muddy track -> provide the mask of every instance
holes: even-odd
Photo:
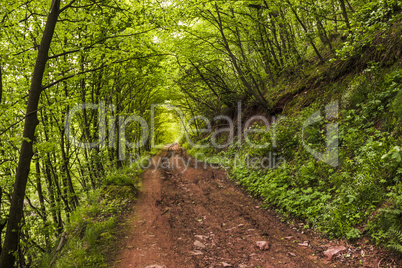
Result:
[[[309,267],[378,267],[379,258],[373,252],[359,253],[360,258],[355,258],[353,252],[359,251],[340,241],[325,241],[298,231],[281,222],[277,214],[260,207],[257,201],[246,194],[238,187],[226,178],[224,171],[213,169],[191,159],[186,155],[184,150],[175,145],[166,148],[158,155],[153,158],[154,165],[144,173],[143,190],[135,206],[133,215],[128,219],[130,229],[122,243],[122,248],[118,257],[112,266],[121,268],[166,267],[173,268],[182,267]],[[346,253],[351,252],[348,258],[338,258],[336,254],[331,260],[322,253],[332,246],[346,246]],[[257,241],[266,241],[269,248],[261,249],[257,246]],[[191,163],[187,169],[184,163]]]

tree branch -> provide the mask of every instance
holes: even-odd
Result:
[[[60,9],[59,14],[60,14],[64,11],[70,7],[74,4],[75,1],[76,3],[76,0],[72,0],[71,2],[62,8]]]
[[[139,35],[153,30],[157,28],[156,27],[145,31],[133,34],[122,35],[118,35],[106,37],[100,40],[99,40],[92,44],[84,47],[82,49],[87,50],[93,48],[95,45],[100,44],[109,39],[123,37],[129,37]],[[62,56],[78,52],[81,50],[81,48],[80,48],[73,50],[64,52],[59,54],[54,55],[49,57],[48,59],[53,59]]]
[[[109,64],[102,65],[98,67],[88,70],[76,73],[59,79],[47,85],[42,87],[42,91],[51,87],[59,83],[74,77],[75,76],[87,73],[96,71],[107,67],[111,65],[117,64],[132,60],[144,59],[145,58],[155,57],[171,55],[172,54],[160,54],[150,55],[139,57],[134,57],[126,59],[113,62]]]

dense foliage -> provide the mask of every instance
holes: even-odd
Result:
[[[0,202],[0,251],[4,240],[14,188],[18,183],[14,181],[18,170],[31,170],[27,179],[23,215],[20,226],[18,250],[14,254],[20,267],[37,266],[41,256],[52,251],[74,212],[85,199],[87,193],[102,186],[102,179],[108,171],[121,167],[130,161],[130,154],[141,154],[150,147],[149,140],[143,147],[133,148],[123,144],[120,138],[121,120],[130,115],[138,115],[150,121],[150,104],[162,102],[171,95],[164,86],[165,68],[163,54],[153,40],[156,24],[150,21],[159,19],[156,14],[151,17],[149,4],[108,1],[49,1],[18,1],[6,4],[1,2],[0,15],[1,30],[0,39],[1,92],[0,107]],[[40,63],[37,56],[47,35],[42,35],[47,25],[48,11],[51,6],[61,5],[44,70],[38,107],[36,111],[39,124],[34,134],[32,165],[18,165],[23,141],[32,142],[28,137],[23,135],[24,121],[28,121],[26,106],[31,87],[33,71]],[[126,125],[125,139],[133,144],[138,143],[142,134],[138,123]],[[95,105],[77,111],[71,119],[71,124],[65,124],[68,114],[79,104],[84,103]],[[86,143],[94,143],[94,146],[78,147],[69,136]],[[102,122],[105,134],[101,134]],[[155,125],[160,124],[157,118]],[[102,109],[106,112],[98,113]]]
[[[74,235],[65,255],[83,257],[83,266],[105,261],[95,257],[85,261],[85,248],[78,252],[70,251],[75,245],[96,246],[96,240],[115,225],[116,203],[106,199],[104,208],[93,206],[94,212],[86,211],[96,219],[90,223],[79,217],[85,206],[101,200],[106,186],[129,183],[130,175],[121,171],[134,158],[146,155],[153,145],[176,141],[181,119],[199,115],[211,118],[220,114],[235,119],[239,100],[243,103],[244,119],[254,113],[287,117],[277,124],[277,144],[267,149],[256,150],[244,144],[233,144],[221,152],[228,157],[240,151],[244,157],[263,156],[273,152],[286,160],[286,166],[268,170],[253,170],[228,163],[231,175],[251,191],[286,213],[303,218],[311,225],[333,235],[354,239],[366,231],[377,243],[386,243],[401,252],[401,139],[402,99],[400,62],[401,56],[401,3],[395,0],[283,1],[222,1],[192,0],[186,1],[30,0],[0,4],[0,262],[23,267],[53,264],[69,266],[67,257],[55,262],[56,251],[60,238],[66,230]],[[340,127],[340,165],[332,168],[314,158],[303,149],[301,127],[303,120],[335,99],[339,101],[341,109],[337,121]],[[306,129],[305,137],[308,145],[320,150],[325,146],[325,121]],[[142,140],[145,134],[140,121],[125,122],[133,114],[142,117],[156,137]],[[189,132],[205,142],[211,137],[197,134],[203,123],[195,121]],[[258,142],[269,141],[272,137],[268,133],[253,137]],[[178,114],[170,105],[181,108],[182,114]],[[164,104],[155,110],[151,104]],[[92,146],[77,146],[81,141]],[[89,225],[81,231],[73,229]],[[86,103],[86,108],[76,106]],[[19,239],[9,239],[17,234]]]
[[[268,207],[275,207],[284,214],[305,220],[305,227],[318,229],[333,237],[342,237],[354,240],[365,234],[376,243],[401,251],[402,239],[401,213],[402,209],[400,199],[402,168],[401,112],[401,42],[400,5],[396,2],[372,1],[368,3],[343,1],[335,2],[283,2],[249,1],[245,3],[206,3],[193,6],[192,23],[184,24],[179,46],[181,50],[191,46],[198,51],[186,49],[188,53],[180,58],[181,73],[178,83],[189,97],[196,100],[203,96],[202,106],[198,101],[194,102],[194,110],[211,115],[226,114],[236,119],[237,100],[243,100],[243,124],[253,113],[279,117],[278,121],[273,117],[271,127],[268,132],[250,135],[254,143],[261,145],[269,143],[268,147],[260,149],[247,143],[244,137],[241,143],[233,143],[223,150],[211,147],[200,149],[187,145],[193,155],[202,152],[209,156],[205,160],[225,166],[233,178],[253,194],[263,199]],[[335,122],[339,127],[339,165],[331,166],[313,156],[306,147],[322,152],[328,147],[326,125]],[[304,129],[303,123],[318,111],[325,111],[325,106],[336,101],[340,109],[335,119],[323,120]],[[276,167],[272,162],[268,169],[250,165],[255,159],[284,160],[285,164]],[[199,144],[211,144],[215,134],[201,134],[199,138]],[[231,136],[227,133],[219,138],[222,145]],[[248,85],[263,97],[264,101],[249,89]],[[260,130],[267,129],[260,121]],[[210,93],[206,99],[205,92]]]

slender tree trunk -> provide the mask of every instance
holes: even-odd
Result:
[[[50,201],[50,210],[52,217],[53,221],[60,227],[62,226],[57,216],[56,209],[55,197],[54,195],[53,184],[50,170],[48,166],[44,162],[42,165],[45,170],[46,179],[48,192],[49,197]],[[58,229],[59,234],[61,230],[60,228],[59,228]]]
[[[332,53],[334,54],[334,51],[331,42],[328,37],[325,29],[324,26],[321,21],[317,16],[316,18],[317,26],[319,35],[322,42],[324,44],[328,45],[329,48]]]
[[[62,224],[60,208],[60,197],[54,193],[53,178],[52,180],[51,165],[50,155],[51,154],[47,153],[42,162],[42,166],[46,176],[45,175],[47,185],[48,193],[50,201],[50,213],[51,211],[53,221],[58,224],[58,233],[60,233],[62,229]],[[43,127],[44,127],[43,132],[44,137],[46,142],[49,142],[49,136],[47,132],[48,122],[48,117],[44,114],[42,109],[41,111],[41,119]]]
[[[2,77],[2,66],[1,57],[0,60],[0,105],[2,102],[3,86]]]
[[[237,72],[239,76],[241,81],[249,93],[253,95],[259,104],[263,107],[267,109],[270,109],[269,105],[266,99],[262,97],[260,91],[256,92],[247,80],[243,71],[239,65],[238,66],[238,61],[236,57],[230,48],[228,41],[224,32],[220,13],[217,3],[215,3],[215,7],[217,14],[218,18],[217,20],[219,29],[224,43],[225,49],[226,49]]]
[[[67,183],[65,187],[61,188],[59,180],[59,176],[56,171],[56,167],[52,165],[52,161],[50,161],[50,155],[47,163],[50,167],[54,182],[56,187],[58,200],[60,201],[60,199],[62,200],[65,205],[64,211],[65,211],[68,221],[72,210],[70,207],[70,205],[68,197],[67,185]],[[57,161],[54,161],[56,166],[60,166],[63,164],[58,164]],[[56,159],[56,156],[53,152],[53,158]],[[62,178],[62,183],[66,182]]]
[[[338,20],[337,15],[338,17],[337,12],[337,4],[336,6],[334,0],[331,0],[331,5],[333,10],[335,11],[333,13],[334,17],[333,15],[334,27],[334,33],[337,33],[338,29]]]
[[[63,222],[61,216],[61,210],[60,205],[62,200],[65,205],[65,211],[67,215],[67,219],[68,218],[71,211],[68,201],[63,195],[60,188],[58,176],[52,164],[50,154],[48,154],[47,165],[47,166],[50,170],[56,190],[56,196],[55,194],[56,200],[57,208],[58,223],[59,221],[60,230],[62,230],[63,224]]]
[[[277,49],[280,63],[280,68],[282,68],[284,64],[282,52],[282,48],[279,43],[278,40],[275,21],[274,17],[278,16],[276,15],[278,14],[273,14],[273,12],[270,12],[269,14],[272,28],[271,29],[274,43]]]
[[[92,169],[90,163],[89,165],[90,161],[89,157],[91,157],[88,155],[88,151],[85,147],[84,152],[86,166],[88,170],[88,173],[92,188],[94,189],[96,188],[96,184]]]
[[[58,176],[53,165],[52,166],[52,161],[51,154],[47,152],[46,156],[46,160],[44,164],[46,171],[48,182],[49,193],[54,193],[53,188],[53,181],[56,188],[56,192],[54,195],[55,198],[54,201],[57,201],[53,204],[57,205],[55,212],[57,213],[57,221],[59,228],[59,233],[63,227],[63,222],[61,218],[61,210],[59,205],[61,204],[61,198],[65,205],[65,210],[68,218],[70,210],[71,212],[67,198],[63,196],[60,189],[58,180]],[[41,113],[42,117],[42,123],[44,126],[44,134],[46,142],[50,141],[48,132],[47,131],[47,126],[51,127],[47,116]],[[55,157],[54,155],[54,159],[58,159]]]
[[[95,151],[92,158],[91,159],[93,168],[94,166],[95,176],[98,178],[102,177],[103,173],[104,174],[103,170],[103,166],[101,161],[100,158],[101,153],[100,149],[101,145],[104,141],[99,140],[99,141],[95,148],[92,148],[92,151]],[[100,85],[99,87],[95,85],[94,86],[91,92],[91,94],[92,102],[98,104],[96,105],[100,105],[99,101],[100,89]],[[100,132],[99,126],[100,128],[100,123],[98,123],[102,115],[97,112],[95,112],[93,118],[93,122],[95,122],[94,127],[94,131],[95,135]]]
[[[2,241],[1,236],[2,238],[2,232],[5,225],[6,224],[2,222],[2,218],[0,216],[0,255],[2,251]],[[3,89],[2,82],[2,71],[1,60],[0,63],[0,103],[1,105],[2,97],[2,93]],[[1,212],[2,196],[2,188],[0,185],[0,210]],[[1,145],[1,141],[0,143],[0,147],[2,147]]]
[[[121,137],[120,128],[120,118],[119,114],[121,110],[120,99],[121,89],[119,85],[117,85],[116,90],[116,105],[115,117],[116,143],[116,151],[115,149],[116,156],[115,154],[116,160],[116,168],[119,169],[123,167],[123,162],[124,161],[120,160],[120,150],[121,145],[120,135]]]
[[[351,28],[350,25],[348,17],[346,8],[344,0],[339,0],[342,12],[342,14],[343,16],[348,29],[350,31]]]
[[[5,268],[13,268],[15,261],[15,257],[14,253],[17,249],[19,244],[19,235],[20,225],[23,213],[23,205],[27,181],[30,170],[30,166],[33,154],[33,142],[35,135],[35,129],[39,122],[37,116],[37,110],[42,88],[42,82],[44,73],[48,58],[48,54],[60,11],[60,0],[52,0],[52,3],[39,49],[37,59],[35,65],[31,82],[23,134],[24,139],[22,143],[19,160],[17,168],[16,175],[10,208],[9,217],[4,244],[0,259],[0,267]]]
[[[79,168],[79,173],[81,177],[82,182],[81,184],[85,192],[89,192],[87,191],[89,190],[87,184],[86,177],[85,173],[84,168],[78,156],[76,158]]]
[[[40,204],[41,217],[42,219],[44,228],[48,227],[47,226],[47,215],[42,188],[41,176],[41,172],[40,168],[39,159],[35,162],[36,174],[36,180],[37,192]],[[45,230],[45,239],[46,249],[49,253],[50,249],[49,236],[47,232]]]
[[[305,32],[307,37],[315,52],[319,59],[320,59],[321,63],[324,63],[324,59],[323,58],[319,52],[313,41],[313,40],[309,34],[308,30],[306,26],[303,22],[298,15],[296,11],[292,6],[290,2],[289,4],[291,9],[295,16],[297,20],[300,24]]]
[[[350,1],[349,0],[345,0],[348,6],[352,13],[355,13],[355,11],[350,3]],[[385,2],[387,3],[386,0]]]
[[[65,178],[68,188],[68,193],[69,203],[72,204],[74,210],[79,204],[79,202],[73,186],[72,180],[70,172],[68,165],[69,161],[69,158],[67,157],[65,145],[65,140],[64,135],[65,133],[64,128],[61,134],[61,143],[60,143],[62,158],[62,170],[65,175],[65,177],[63,174],[63,178]]]
[[[2,251],[2,241],[1,237],[2,237],[1,235],[4,228],[6,224],[6,220],[5,219],[3,223],[3,220],[0,216],[0,255]],[[3,190],[2,192],[2,188],[0,185],[0,212],[1,210],[2,198]]]

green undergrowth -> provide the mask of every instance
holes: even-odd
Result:
[[[344,86],[348,85],[352,87],[358,83],[352,80],[366,78],[360,75],[364,72],[371,73],[377,69],[389,68],[400,60],[400,52],[402,29],[402,24],[401,22],[402,14],[399,13],[386,22],[381,21],[375,24],[371,21],[367,21],[360,26],[360,30],[354,34],[347,37],[346,41],[338,43],[339,49],[333,54],[329,60],[322,64],[306,64],[298,66],[298,72],[290,76],[284,75],[276,86],[271,90],[276,93],[272,97],[277,108],[281,108],[287,114],[291,114],[305,107],[309,106],[317,100],[325,101],[329,101],[336,95],[345,94]],[[371,3],[363,9],[364,12],[377,13],[380,19],[381,15],[387,17],[387,12],[376,6]],[[354,15],[358,16],[363,16],[369,14],[363,13]],[[360,17],[358,21],[366,21]]]
[[[138,192],[141,187],[141,182],[140,178],[141,170],[127,167],[110,173],[102,179],[103,183],[102,187],[89,193],[85,201],[82,201],[80,205],[71,215],[66,231],[67,242],[60,252],[55,252],[59,243],[56,243],[56,246],[52,254],[47,254],[42,260],[40,267],[58,267],[62,268],[71,267],[107,267],[109,259],[115,252],[116,247],[119,242],[117,236],[122,232],[117,228],[119,221],[119,217],[124,210],[136,199]]]
[[[402,109],[402,70],[399,63],[386,69],[373,62],[364,71],[336,84],[339,89],[331,98],[323,91],[324,100],[319,98],[306,108],[292,111],[289,116],[285,115],[265,132],[247,134],[251,142],[246,142],[244,136],[241,143],[237,142],[222,150],[215,149],[211,146],[202,149],[194,147],[187,149],[192,156],[198,155],[201,160],[219,164],[227,169],[230,177],[238,182],[252,194],[263,199],[266,207],[275,208],[286,216],[296,217],[304,220],[307,227],[323,232],[333,238],[346,238],[352,241],[364,235],[377,244],[387,246],[402,253]],[[328,162],[325,157],[320,160],[306,149],[322,153],[332,145],[338,149],[338,163]],[[329,104],[337,101],[340,106],[331,119],[325,119],[325,107]],[[322,116],[320,121],[305,127],[303,132],[303,124],[319,110]],[[327,129],[328,124],[338,124],[338,135],[328,136]],[[211,144],[211,135],[199,140],[199,144]],[[328,91],[335,86],[335,81],[327,86]],[[256,123],[252,128],[263,128],[260,124]],[[258,148],[254,145],[265,145],[265,148]],[[225,143],[226,136],[221,139],[221,143]],[[264,167],[260,164],[263,159]]]

